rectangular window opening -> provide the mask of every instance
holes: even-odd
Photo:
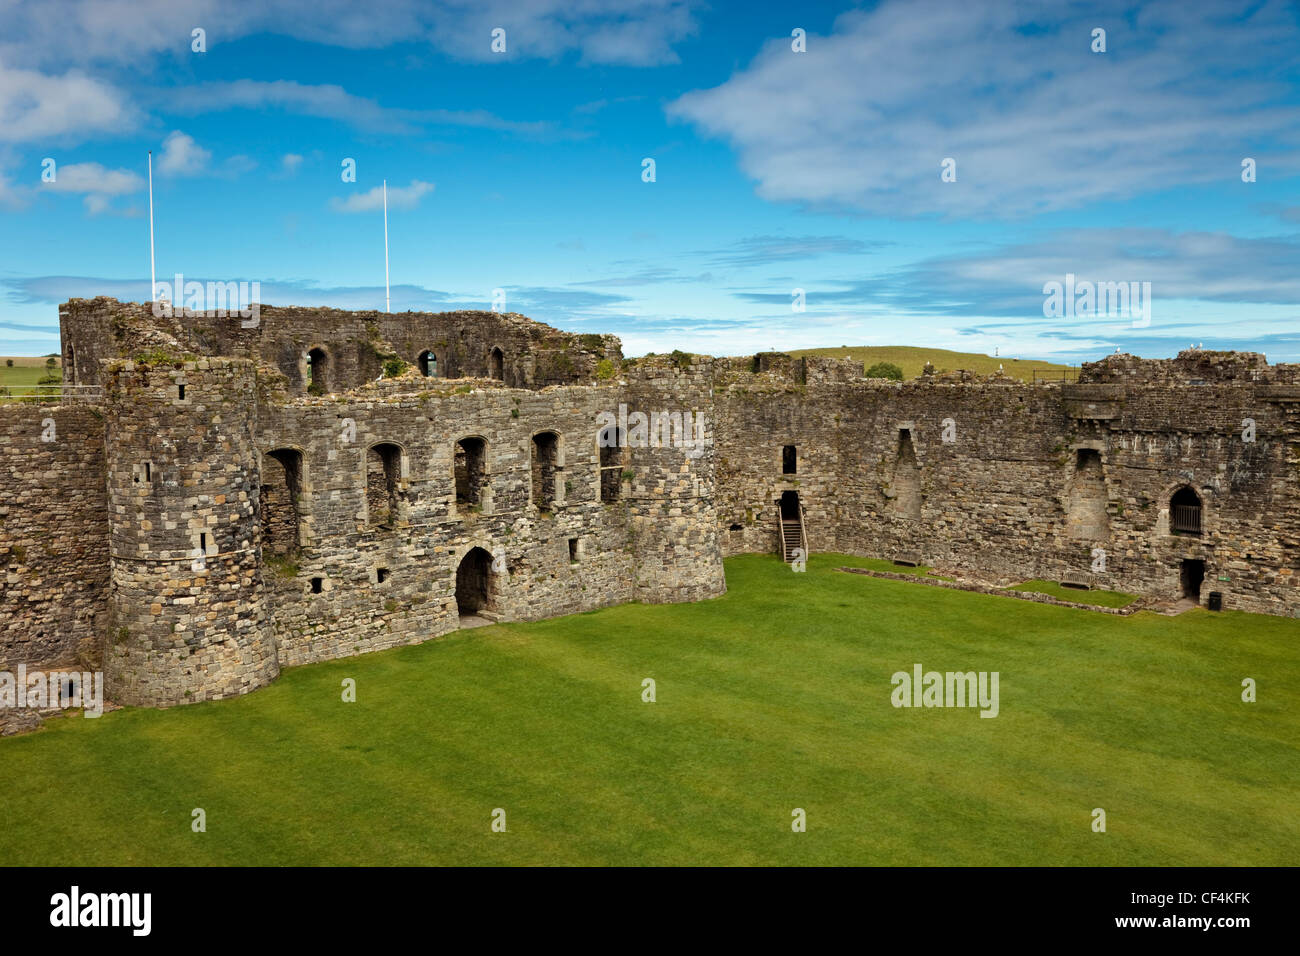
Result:
[[[782,452],[782,470],[783,474],[797,474],[797,447],[793,445],[784,445]]]

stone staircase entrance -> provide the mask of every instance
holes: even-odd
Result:
[[[802,509],[796,492],[786,492],[778,505],[777,514],[779,547],[784,562],[790,563],[800,556],[795,554],[796,549],[802,549],[802,557],[806,559],[808,555],[807,537],[803,519]]]

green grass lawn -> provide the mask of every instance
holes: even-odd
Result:
[[[0,357],[0,401],[12,398],[3,391],[10,387],[21,387],[20,395],[31,395],[38,394],[28,387],[37,385],[40,379],[48,373],[44,366],[45,358],[23,356],[11,358],[15,364],[11,367],[7,365],[5,357]],[[61,374],[61,370],[56,367],[55,374]]]
[[[855,557],[846,561],[844,565],[866,568],[871,570],[887,572],[946,581],[953,581],[952,577],[946,577],[933,572],[932,568],[924,565],[912,566],[897,564],[891,560]]]
[[[1124,608],[1137,600],[1137,595],[1102,589],[1093,589],[1085,590],[1065,587],[1058,583],[1044,580],[1029,580],[1008,589],[1045,594],[1058,599],[1072,602],[1112,608]]]
[[[878,362],[890,362],[900,367],[906,380],[920,376],[926,361],[930,361],[937,371],[964,369],[980,374],[991,374],[1001,366],[1006,375],[1028,381],[1032,381],[1034,368],[1060,378],[1061,371],[1066,371],[1072,380],[1076,368],[1045,361],[1010,358],[932,348],[896,346],[847,346],[796,350],[787,353],[795,357],[807,355],[860,360],[866,369]]]
[[[699,604],[620,607],[542,622],[471,629],[422,645],[285,671],[278,683],[245,697],[160,711],[127,709],[93,720],[61,717],[36,734],[0,740],[0,864],[950,864],[1283,865],[1300,860],[1300,621],[1230,612],[1121,617],[833,571],[860,558],[815,554],[801,575],[771,556],[747,555],[727,561],[728,595]],[[1000,716],[982,720],[975,709],[894,709],[890,676],[918,662],[931,669],[1000,672]],[[1243,677],[1258,681],[1258,703],[1240,701]],[[190,832],[191,809],[206,810],[207,833]],[[807,810],[807,833],[790,832],[793,808]],[[492,809],[506,809],[507,832],[490,832]],[[357,680],[357,703],[339,700],[344,678]],[[1091,832],[1091,812],[1106,809],[1108,833]],[[657,681],[657,703],[642,703],[642,679]]]

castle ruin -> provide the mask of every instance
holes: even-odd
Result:
[[[1083,366],[1077,382],[1033,382],[955,373],[899,382],[863,379],[862,363],[768,353],[736,360],[683,354],[624,360],[616,336],[568,334],[513,313],[391,313],[262,306],[258,321],[182,311],[160,318],[150,306],[96,297],[59,307],[65,387],[61,400],[0,403],[0,562],[0,670],[75,664],[103,672],[111,702],[162,707],[247,693],[275,679],[281,668],[425,641],[472,623],[539,619],[627,602],[694,602],[724,593],[723,557],[742,552],[835,552],[922,562],[1002,585],[1036,577],[1128,591],[1159,601],[1219,593],[1226,608],[1281,615],[1300,614],[1300,365],[1268,365],[1261,354],[1190,350],[1169,361],[1118,355]]]

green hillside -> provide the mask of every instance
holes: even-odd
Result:
[[[1072,379],[1077,367],[1036,360],[1026,360],[922,347],[890,346],[872,347],[862,346],[793,350],[787,353],[795,357],[814,356],[838,358],[852,358],[863,362],[866,369],[878,362],[890,362],[900,367],[907,379],[919,376],[926,361],[930,361],[937,371],[964,369],[980,374],[992,374],[1001,365],[1005,374],[1028,381],[1033,379],[1033,370],[1040,369],[1058,379],[1063,374]]]
[[[11,386],[35,386],[47,373],[45,366],[45,357],[22,356],[10,357],[0,356],[0,388]],[[9,360],[13,362],[13,366],[8,365]],[[56,368],[56,373],[60,373],[60,369]]]

